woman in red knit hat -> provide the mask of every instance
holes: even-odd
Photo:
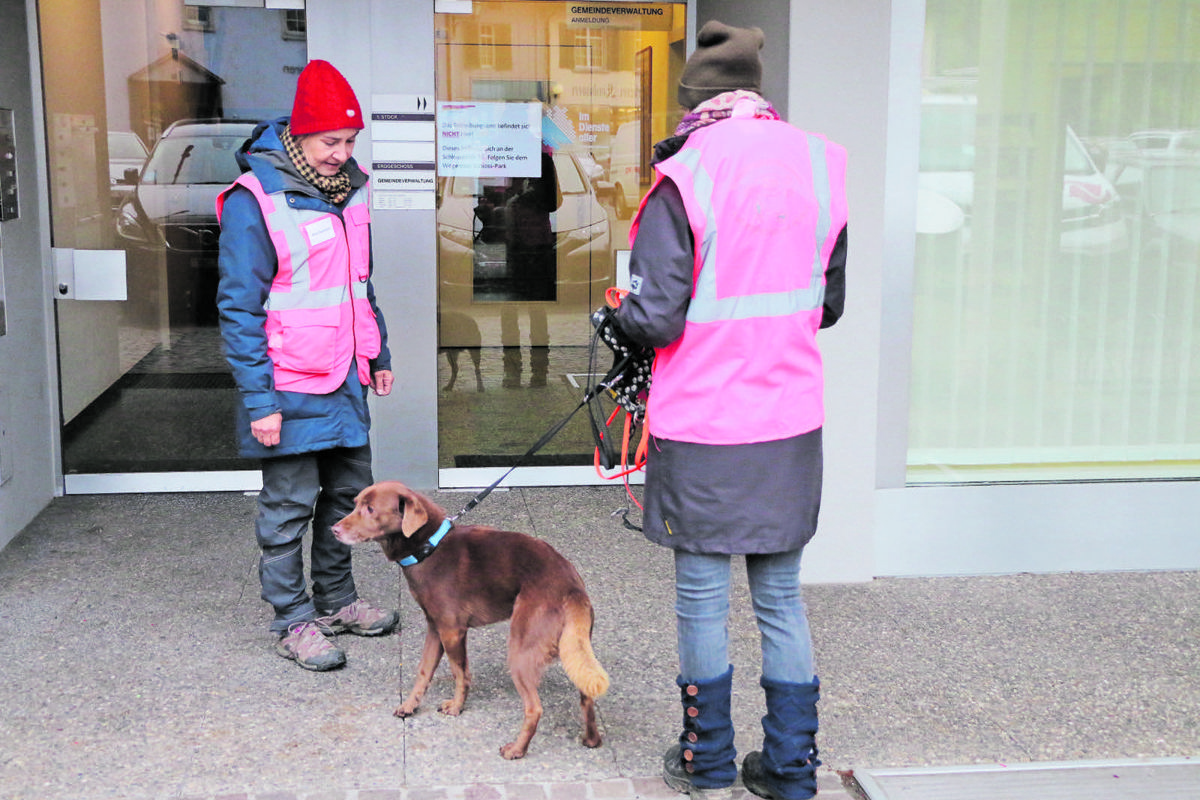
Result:
[[[243,401],[238,408],[240,454],[261,460],[263,479],[256,522],[263,599],[275,609],[270,629],[277,637],[276,652],[307,669],[321,671],[342,667],[346,655],[329,637],[342,632],[373,636],[389,633],[398,624],[398,612],[377,609],[359,598],[351,570],[350,548],[335,539],[329,528],[353,508],[355,495],[372,481],[367,388],[384,397],[393,385],[385,324],[373,294],[367,175],[352,158],[356,136],[365,125],[357,98],[346,79],[328,62],[314,59],[299,76],[292,115],[261,123],[236,155],[244,174],[218,197],[217,212],[221,224],[218,305],[225,351]],[[303,538],[311,523],[310,594],[304,571]]]

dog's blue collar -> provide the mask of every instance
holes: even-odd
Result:
[[[431,538],[419,548],[417,552],[400,560],[398,563],[403,567],[413,566],[420,563],[431,555],[435,549],[452,527],[452,520],[446,519]]]

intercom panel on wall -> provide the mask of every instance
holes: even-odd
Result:
[[[19,213],[17,186],[16,145],[13,110],[0,108],[0,222],[15,219]]]
[[[0,109],[0,222],[15,219],[18,215],[18,206],[14,117],[12,109]],[[0,336],[6,335],[6,307],[4,285],[3,237],[0,231]]]

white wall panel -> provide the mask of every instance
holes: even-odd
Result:
[[[848,148],[849,247],[846,312],[840,323],[819,335],[826,366],[825,484],[820,529],[805,555],[804,578],[807,582],[866,581],[874,575],[873,546],[879,363],[881,290],[885,260],[885,179],[892,16],[888,0],[851,0],[836,4],[792,3],[790,43],[789,121],[800,127],[824,134]]]

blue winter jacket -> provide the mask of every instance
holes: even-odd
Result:
[[[239,185],[227,196],[222,210],[217,301],[225,354],[243,401],[238,408],[237,425],[240,455],[250,458],[267,458],[341,447],[359,447],[367,444],[370,424],[367,402],[368,388],[359,382],[353,359],[347,364],[347,379],[336,392],[320,395],[275,390],[273,376],[274,368],[267,354],[264,307],[277,267],[277,258],[257,201],[249,191]],[[267,193],[285,192],[292,206],[340,214],[340,209],[327,201],[322,193],[301,177],[284,151],[280,137],[288,119],[281,118],[260,124],[235,156],[243,172],[252,170]],[[250,433],[250,423],[278,411],[284,416],[279,446],[263,447]],[[368,296],[380,328],[382,351],[371,363],[371,373],[392,368],[385,322],[376,302],[373,285],[368,284]],[[353,188],[364,186],[368,178],[352,158],[347,164]]]

